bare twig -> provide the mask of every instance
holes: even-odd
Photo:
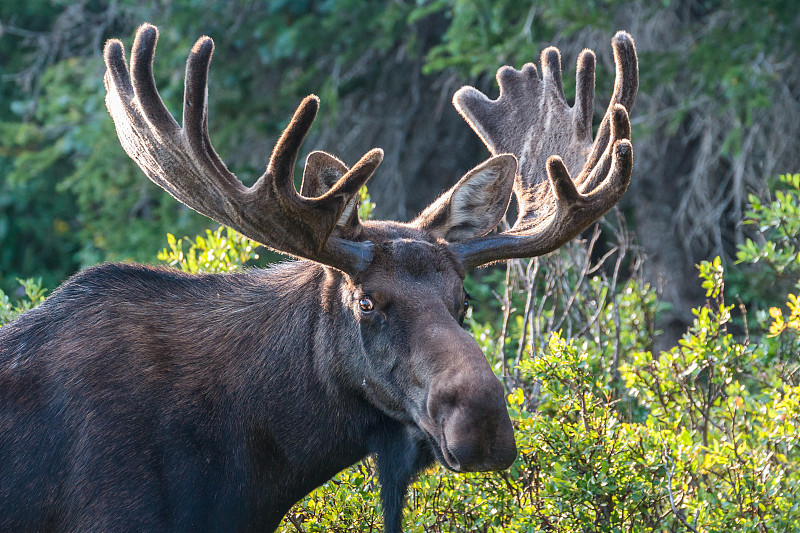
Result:
[[[666,459],[665,468],[667,475],[667,487],[670,505],[673,513],[676,516],[683,526],[693,533],[698,533],[698,530],[693,526],[687,522],[681,510],[677,509],[672,488],[672,483],[675,466],[673,461],[669,453],[666,443],[662,436],[663,457]]]
[[[305,533],[305,531],[300,522],[299,522],[294,514],[290,512],[286,515],[289,520],[298,532],[303,533]]]
[[[614,350],[610,364],[609,373],[610,371],[612,385],[616,388],[620,380],[619,368],[621,336],[619,308],[617,298],[617,285],[620,267],[627,252],[628,239],[624,221],[624,219],[616,205],[614,208],[618,223],[617,240],[617,259],[615,264],[611,283],[609,289],[611,296],[615,331],[614,342]]]

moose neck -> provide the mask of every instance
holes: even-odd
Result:
[[[423,436],[412,424],[391,419],[373,406],[363,385],[363,378],[353,361],[365,357],[357,323],[351,311],[343,304],[341,295],[347,283],[342,273],[313,263],[300,261],[285,264],[269,270],[269,285],[276,289],[274,306],[289,316],[268,335],[270,343],[254,354],[252,391],[268,391],[248,398],[250,412],[255,415],[251,428],[252,458],[261,462],[266,487],[278,487],[268,505],[282,504],[274,517],[276,523],[295,502],[338,472],[369,454],[375,454],[381,482],[381,493],[387,533],[400,532],[402,511],[407,486],[419,470],[431,464],[434,458]],[[297,472],[306,473],[304,478],[295,477]]]
[[[246,457],[243,471],[248,473],[251,493],[245,496],[251,505],[247,515],[263,520],[268,531],[276,527],[285,512],[303,496],[367,454],[368,448],[364,435],[382,417],[343,384],[330,357],[331,350],[349,350],[346,328],[336,297],[340,280],[315,263],[299,261],[287,263],[261,271],[252,271],[247,278],[269,291],[261,302],[252,301],[252,307],[240,313],[260,314],[259,326],[233,341],[251,347],[236,356],[249,359],[247,366],[232,358],[229,377],[239,383],[235,389],[243,449],[238,450]]]

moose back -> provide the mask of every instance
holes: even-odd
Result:
[[[569,107],[562,91],[560,52],[550,47],[541,54],[541,76],[534,64],[498,70],[500,96],[493,101],[469,86],[458,90],[453,103],[492,153],[411,222],[360,221],[356,210],[357,192],[379,166],[383,151],[373,149],[351,167],[325,152],[312,152],[306,160],[300,193],[292,183],[297,155],[319,107],[316,96],[304,98],[276,145],[263,176],[248,189],[230,172],[211,146],[207,125],[207,78],[214,43],[206,36],[196,41],[187,63],[182,126],[164,108],[151,74],[158,30],[147,23],[138,29],[129,68],[120,41],[105,44],[107,104],[123,148],[151,180],[189,207],[299,261],[227,275],[187,275],[168,269],[126,264],[108,264],[86,269],[67,281],[41,305],[0,330],[0,531],[272,531],[293,504],[340,470],[374,453],[379,471],[386,532],[400,532],[406,487],[420,470],[436,461],[454,472],[501,470],[511,465],[517,454],[502,387],[475,341],[460,327],[470,302],[462,285],[466,272],[483,264],[549,253],[575,236],[619,201],[630,182],[632,159],[628,114],[638,89],[637,61],[632,39],[622,31],[612,39],[617,79],[611,102],[592,141],[595,55],[587,49],[578,58],[576,101]],[[491,233],[505,213],[514,191],[519,219],[503,233]]]

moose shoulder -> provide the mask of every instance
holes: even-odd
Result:
[[[611,103],[592,142],[595,55],[586,49],[579,57],[575,106],[569,107],[562,91],[560,55],[553,47],[542,52],[541,78],[533,64],[498,70],[500,97],[493,101],[468,86],[455,93],[454,104],[493,154],[410,222],[360,221],[356,212],[357,192],[380,164],[382,151],[372,150],[351,168],[325,152],[312,152],[306,162],[300,194],[293,186],[294,162],[319,106],[315,96],[305,98],[276,145],[264,175],[249,189],[230,173],[211,146],[207,126],[207,80],[213,45],[207,36],[197,41],[188,58],[182,127],[164,107],[151,76],[157,29],[145,24],[137,32],[129,70],[120,41],[110,40],[105,48],[107,100],[122,146],[149,178],[186,205],[297,261],[236,274],[190,276],[170,270],[134,265],[100,265],[77,274],[39,306],[0,330],[0,531],[271,531],[295,502],[343,468],[372,453],[377,457],[386,532],[400,532],[405,491],[413,476],[435,461],[456,472],[506,469],[515,459],[516,448],[502,388],[474,340],[460,326],[468,303],[462,280],[469,269],[504,259],[539,255],[556,249],[600,217],[622,197],[630,180],[632,160],[628,115],[638,88],[637,60],[632,39],[620,31],[612,41],[617,71]],[[513,190],[520,211],[516,223],[506,232],[489,234],[506,212]]]

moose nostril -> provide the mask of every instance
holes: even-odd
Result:
[[[516,459],[517,452],[510,420],[500,420],[498,424],[470,424],[458,417],[454,417],[446,421],[442,433],[442,453],[451,468],[461,471],[492,471],[507,469]]]
[[[433,386],[428,405],[428,414],[438,427],[438,441],[440,457],[449,468],[459,471],[484,471],[505,469],[513,463],[517,453],[513,431],[505,404],[505,394],[503,386],[487,367],[485,373],[474,370],[470,372],[463,371]]]
[[[472,441],[461,441],[454,445],[448,445],[448,446],[446,451],[454,458],[456,463],[464,470],[472,470],[476,464],[480,463],[481,454],[476,442]]]

